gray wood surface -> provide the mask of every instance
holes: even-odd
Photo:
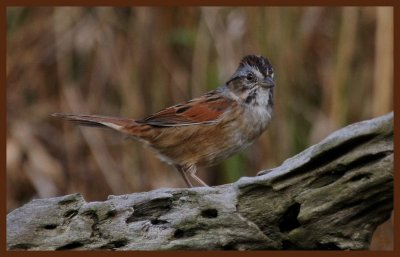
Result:
[[[209,188],[177,189],[160,189],[148,192],[117,196],[111,196],[105,202],[87,202],[78,194],[46,199],[37,199],[7,214],[7,250],[86,250],[102,249],[125,250],[213,249],[234,250],[291,249],[368,249],[375,228],[389,218],[393,207],[393,113],[378,118],[353,124],[335,132],[322,141],[286,161],[280,166],[268,171],[262,171],[255,177],[244,177],[234,183]]]

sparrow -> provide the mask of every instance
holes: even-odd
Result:
[[[203,186],[209,186],[196,175],[197,167],[207,167],[212,166],[239,152],[253,143],[267,128],[271,120],[273,109],[273,97],[275,84],[274,79],[274,71],[268,59],[264,57],[255,55],[247,55],[242,59],[233,75],[221,86],[216,89],[198,97],[161,110],[143,119],[135,119],[94,115],[88,115],[57,113],[51,115],[62,118],[80,125],[97,127],[110,128],[136,139],[152,149],[162,161],[174,166],[180,173],[188,187],[193,187],[190,177]]]

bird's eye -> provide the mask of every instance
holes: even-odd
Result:
[[[254,80],[254,75],[252,73],[248,73],[250,74],[247,74],[246,79],[250,81]]]

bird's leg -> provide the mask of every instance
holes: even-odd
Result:
[[[193,186],[188,177],[187,178],[186,169],[181,166],[177,165],[175,166],[178,171],[179,171],[185,182],[189,188],[192,188]]]
[[[206,187],[210,187],[207,184],[198,177],[197,178],[196,173],[197,169],[196,166],[192,165],[194,166],[189,166],[188,168],[183,171],[186,172],[199,183],[204,186]]]

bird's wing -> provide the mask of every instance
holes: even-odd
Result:
[[[210,93],[187,102],[164,109],[142,120],[136,121],[139,123],[143,123],[154,126],[169,127],[205,124],[212,124],[218,122],[222,115],[228,111],[230,106],[235,105],[235,101],[214,93]]]

